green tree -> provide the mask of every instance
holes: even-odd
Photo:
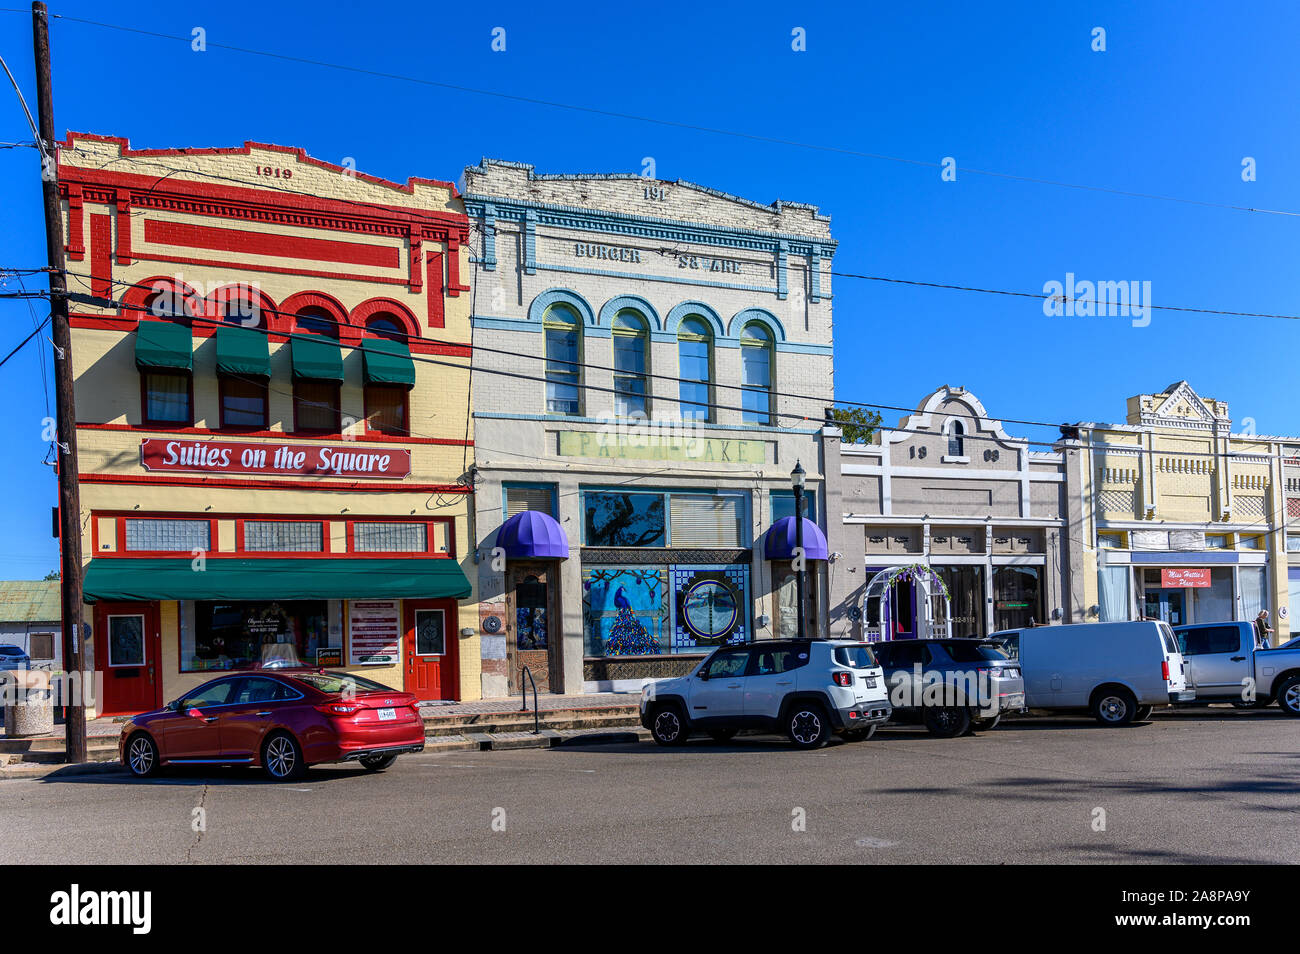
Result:
[[[855,444],[866,444],[871,442],[876,430],[882,424],[882,418],[879,412],[861,408],[831,407],[829,411],[830,417],[840,428],[843,434],[842,440],[846,443]]]
[[[47,573],[43,579],[45,581],[56,581],[62,578],[59,570],[53,570]]]

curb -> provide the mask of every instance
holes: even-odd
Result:
[[[71,777],[84,775],[107,774],[125,771],[118,761],[113,761],[67,764],[31,763],[25,762],[12,764],[0,767],[0,781],[39,779],[54,775],[62,777]]]

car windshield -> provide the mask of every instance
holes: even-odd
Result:
[[[325,693],[388,691],[395,691],[390,687],[362,677],[347,673],[325,672],[321,673],[296,673],[291,677]]]
[[[974,663],[993,660],[1007,660],[1012,657],[1000,646],[987,643],[948,643],[944,647],[953,661],[964,663]]]
[[[836,647],[834,653],[835,661],[841,665],[853,668],[872,668],[878,665],[874,655],[869,647],[865,645],[860,646],[844,646]]]

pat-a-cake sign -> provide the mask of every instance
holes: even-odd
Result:
[[[217,474],[242,474],[381,479],[401,479],[409,476],[411,468],[410,450],[379,447],[359,447],[349,443],[330,445],[266,442],[262,443],[146,438],[141,442],[141,461],[145,469],[151,471],[175,471]]]

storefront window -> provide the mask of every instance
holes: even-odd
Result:
[[[1291,636],[1297,635],[1300,628],[1300,569],[1290,568],[1288,572],[1288,620],[1290,627]]]
[[[666,545],[666,527],[664,498],[663,494],[599,492],[588,492],[584,495],[585,515],[585,545],[593,547],[661,547]]]
[[[935,566],[934,570],[944,582],[948,591],[950,603],[949,607],[953,637],[981,637],[985,635],[985,604],[983,567],[971,565],[955,566]]]
[[[371,523],[357,522],[352,525],[353,539],[353,548],[355,552],[426,552],[428,548],[428,526],[423,523],[409,523],[389,522]]]
[[[695,566],[667,566],[585,567],[583,572],[585,649],[588,656],[616,656],[703,653],[721,645],[748,641],[749,565]]]
[[[125,522],[125,550],[130,551],[166,551],[189,552],[195,550],[209,550],[211,546],[211,526],[209,520],[195,520],[127,518]]]
[[[1099,621],[1104,622],[1127,621],[1130,617],[1130,569],[1126,566],[1099,568]]]
[[[1211,568],[1210,573],[1210,587],[1191,587],[1192,601],[1192,610],[1191,621],[1197,623],[1230,621],[1234,619],[1232,571],[1226,568]]]
[[[268,552],[319,552],[323,550],[323,524],[318,522],[296,521],[270,521],[248,520],[243,523],[245,551]]]
[[[318,648],[341,647],[341,601],[309,600],[245,601],[238,602],[188,601],[181,604],[180,637],[180,663],[182,672],[290,668],[315,665]]]
[[[1241,594],[1241,619],[1254,620],[1260,611],[1269,608],[1266,590],[1266,570],[1262,567],[1241,567],[1238,571]]]
[[[996,630],[1015,629],[1031,626],[1044,621],[1041,607],[1040,574],[1038,567],[1024,566],[1003,566],[995,568],[993,582]]]

